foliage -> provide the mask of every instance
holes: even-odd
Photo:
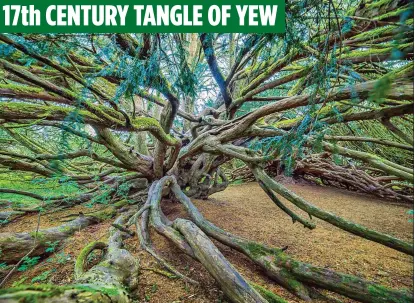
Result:
[[[25,256],[22,261],[21,265],[16,269],[19,271],[25,271],[33,267],[37,264],[39,263],[40,257],[38,256],[33,257]]]
[[[52,241],[47,241],[46,243],[47,247],[45,251],[45,252],[49,253],[47,252],[53,252],[55,251],[57,246],[58,246],[60,241],[58,240],[59,241],[50,242]]]
[[[44,271],[42,273],[37,276],[33,277],[31,281],[33,283],[45,282],[49,277],[52,272],[57,271],[54,269],[50,270]]]
[[[68,262],[71,258],[70,254],[65,254],[64,252],[61,252],[54,254],[54,256],[49,258],[47,261],[51,263],[64,264]]]

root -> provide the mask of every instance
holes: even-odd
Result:
[[[168,185],[172,190],[178,200],[182,202],[184,197],[190,201],[180,188],[173,177],[164,177],[159,182],[154,182],[150,189],[148,200],[146,204],[150,206],[150,210],[143,212],[139,231],[141,244],[145,247],[148,245],[148,232],[143,233],[146,223],[151,218],[150,223],[158,232],[166,237],[184,252],[203,264],[207,270],[215,279],[219,284],[224,293],[230,298],[232,302],[267,302],[233,267],[224,257],[198,226],[188,220],[176,219],[171,225],[162,213],[160,207],[160,203],[164,186]]]
[[[257,167],[250,167],[253,173],[259,182],[263,182],[268,187],[288,200],[303,211],[307,212],[310,216],[314,216],[344,230],[358,236],[381,244],[412,256],[414,253],[414,248],[412,244],[403,241],[386,234],[381,233],[367,228],[358,224],[348,221],[329,212],[320,209],[289,190],[271,178],[263,171]]]
[[[77,279],[81,278],[84,273],[84,268],[87,262],[87,258],[90,254],[94,250],[98,249],[103,250],[107,248],[107,244],[106,244],[102,242],[93,241],[95,242],[90,242],[88,245],[83,248],[78,257],[76,260],[75,267],[75,279]]]
[[[205,219],[195,207],[187,196],[183,193],[173,177],[166,177],[153,184],[153,190],[149,196],[149,200],[153,200],[151,212],[160,207],[152,207],[157,204],[153,201],[160,201],[163,185],[168,185],[176,197],[185,207],[193,222],[181,219],[176,219],[172,226],[182,234],[194,253],[197,260],[203,264],[208,271],[218,282],[221,288],[233,302],[239,302],[237,297],[233,298],[242,289],[247,286],[241,282],[244,287],[234,285],[231,291],[224,276],[240,276],[220,253],[216,255],[217,249],[206,236],[207,235],[226,245],[243,253],[266,272],[269,277],[301,298],[310,301],[315,292],[312,287],[326,289],[362,302],[375,303],[400,302],[412,302],[412,296],[408,292],[389,289],[355,276],[344,274],[298,261],[285,254],[283,250],[273,248],[235,236],[217,227]],[[252,290],[250,286],[249,291],[251,295]]]
[[[23,211],[17,211],[13,210],[11,211],[6,211],[0,212],[0,224],[3,225],[4,225],[14,220],[15,219],[25,215],[27,213]]]
[[[17,233],[0,233],[0,248],[3,253],[0,257],[0,261],[8,263],[16,262],[24,256],[30,248],[34,248],[30,255],[33,256],[47,255],[46,249],[48,246],[48,242],[52,242],[61,241],[73,235],[75,232],[94,224],[95,224],[101,221],[95,217],[79,216],[78,218],[67,223],[61,225],[57,227],[54,227],[47,229],[37,231],[37,238],[35,232],[27,233],[29,232]]]
[[[249,284],[254,287],[254,289],[258,291],[269,303],[288,303],[287,301],[270,291],[263,287],[257,284],[251,283]]]
[[[123,233],[117,229],[112,227],[110,230],[110,236],[108,241],[108,245],[98,242],[93,242],[84,248],[80,256],[77,261],[77,278],[74,284],[66,286],[46,285],[25,285],[14,288],[0,290],[0,301],[15,302],[21,302],[29,298],[34,302],[85,302],[108,303],[112,302],[125,303],[130,303],[132,300],[128,293],[127,289],[134,290],[138,285],[138,276],[139,270],[138,263],[132,255],[126,250],[122,248]],[[107,251],[104,260],[87,271],[83,273],[83,263],[88,255],[93,249],[107,247]],[[114,224],[124,225],[132,213],[129,212],[117,218]]]
[[[293,223],[300,222],[305,227],[309,229],[313,229],[317,226],[314,223],[304,219],[292,211],[283,204],[277,197],[264,183],[260,181],[259,183],[261,187],[276,205],[287,214],[292,218]]]
[[[146,270],[154,272],[154,273],[162,275],[170,279],[176,279],[179,277],[175,275],[170,273],[170,272],[165,271],[155,268],[141,268],[141,270]]]
[[[238,272],[213,243],[211,238],[242,253],[254,263],[261,267],[268,276],[282,286],[304,300],[309,301],[320,293],[315,288],[326,289],[359,301],[369,303],[387,303],[392,302],[401,303],[412,302],[412,295],[404,291],[389,289],[357,277],[314,266],[294,259],[285,253],[283,249],[272,248],[234,235],[219,228],[205,219],[181,189],[173,176],[167,176],[152,184],[146,203],[139,211],[127,210],[112,224],[108,244],[100,242],[92,242],[83,249],[77,260],[75,270],[76,284],[65,287],[47,286],[43,289],[27,286],[0,292],[0,300],[6,296],[10,302],[16,302],[23,297],[30,294],[39,302],[48,302],[51,295],[55,301],[75,302],[75,298],[86,298],[91,302],[131,302],[127,289],[136,289],[139,270],[138,263],[130,253],[123,248],[123,239],[132,235],[127,228],[134,222],[141,247],[153,256],[168,272],[152,269],[147,269],[171,278],[180,278],[187,282],[197,283],[179,272],[158,254],[151,241],[148,229],[151,227],[175,244],[179,249],[202,264],[209,273],[217,282],[224,293],[231,302],[265,303],[269,302],[286,303],[286,301],[263,287],[250,283]],[[171,192],[184,207],[192,220],[178,218],[171,222],[163,213],[160,205],[163,193]],[[95,249],[106,250],[102,261],[85,272],[86,257]],[[273,188],[266,184],[266,188],[272,193]],[[83,216],[77,219],[90,219],[93,217]]]
[[[46,250],[48,246],[48,242],[52,242],[61,241],[71,236],[76,232],[90,226],[114,217],[121,208],[127,205],[126,200],[122,200],[101,210],[90,213],[85,215],[81,214],[71,215],[64,217],[68,222],[59,226],[37,231],[37,238],[34,232],[29,233],[25,232],[19,233],[0,233],[0,248],[2,252],[0,257],[0,261],[10,264],[19,260],[25,255],[30,248],[34,248],[30,256],[46,256],[49,254]]]
[[[155,250],[152,245],[148,231],[149,217],[149,211],[151,208],[152,197],[151,193],[153,193],[156,187],[155,183],[151,186],[148,199],[146,203],[139,212],[131,218],[135,218],[136,222],[135,222],[137,233],[141,247],[157,260],[160,265],[167,270],[179,278],[183,280],[192,284],[199,284],[198,282],[184,275],[177,270],[159,255]],[[141,223],[139,220],[139,215],[141,212]]]
[[[181,219],[176,219],[174,222],[174,226],[181,232],[189,243],[195,253],[197,260],[202,263],[207,270],[215,279],[219,284],[222,290],[229,299],[233,302],[268,302],[252,287],[248,283],[230,263],[226,259],[222,254],[203,232],[193,223],[187,220]]]
[[[187,196],[182,192],[177,184],[172,180],[171,189],[179,200],[183,205],[194,223],[202,229],[206,234],[225,245],[235,249],[244,254],[263,269],[268,276],[282,286],[303,300],[310,301],[310,297],[308,287],[298,281],[289,273],[274,266],[268,258],[258,258],[257,244],[253,242],[235,236],[217,227],[205,219]],[[265,248],[270,251],[274,250],[270,248]]]

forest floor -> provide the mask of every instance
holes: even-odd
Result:
[[[278,209],[256,183],[229,186],[225,191],[215,194],[208,200],[194,200],[195,204],[207,219],[224,229],[238,235],[276,247],[288,247],[287,253],[301,261],[362,277],[389,287],[413,289],[413,258],[383,246],[349,234],[327,223],[314,218],[317,223],[317,228],[311,231],[302,227],[299,223],[293,224],[289,217]],[[226,302],[221,292],[213,280],[201,265],[181,253],[162,237],[152,232],[152,238],[158,251],[183,273],[200,282],[199,286],[187,285],[183,281],[168,278],[147,268],[159,268],[154,259],[140,249],[136,237],[126,240],[126,247],[139,258],[142,268],[138,293],[139,302],[171,303],[176,302]],[[408,241],[413,241],[413,224],[407,211],[411,209],[411,205],[396,203],[338,189],[305,184],[287,183],[287,187],[317,206],[373,229],[393,235]],[[92,240],[105,240],[113,219],[99,224],[82,230],[69,239],[49,258],[42,261],[34,267],[15,274],[8,282],[6,286],[25,284],[38,281],[42,283],[65,284],[73,282],[73,272],[74,262],[81,249]],[[286,298],[290,302],[302,302],[264,276],[250,261],[239,253],[218,244],[224,254],[247,279],[263,286]],[[81,206],[60,212],[41,216],[40,229],[62,224],[61,220],[64,216],[82,211],[86,213],[92,210]],[[17,220],[1,228],[0,232],[14,232],[36,230],[37,216],[31,215]],[[179,204],[168,202],[163,206],[165,214],[171,219],[185,214]],[[344,302],[354,302],[345,298],[327,294]]]

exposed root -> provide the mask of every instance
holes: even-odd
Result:
[[[153,183],[150,189],[148,199],[146,203],[143,207],[138,213],[142,212],[141,213],[141,223],[139,220],[139,216],[136,215],[132,216],[136,219],[135,226],[136,224],[137,233],[140,243],[141,247],[157,260],[160,265],[171,273],[187,282],[194,284],[198,284],[198,282],[186,276],[181,273],[160,256],[155,250],[152,245],[148,231],[149,211],[151,208],[151,193],[153,193],[157,183]]]
[[[320,209],[289,190],[268,176],[264,171],[257,167],[251,165],[251,169],[257,180],[263,183],[268,187],[288,200],[296,206],[307,213],[311,216],[314,216],[335,226],[360,237],[373,241],[410,255],[414,255],[414,248],[412,244],[401,240],[386,234],[381,233],[355,223],[348,221],[343,218],[329,212]]]
[[[263,287],[257,284],[255,284],[251,282],[250,285],[254,287],[254,289],[258,291],[269,303],[288,303],[287,301],[270,291]]]
[[[115,221],[110,229],[108,244],[101,242],[92,242],[83,249],[76,262],[75,273],[76,281],[74,285],[62,287],[48,286],[41,288],[26,286],[7,290],[7,292],[0,292],[0,299],[8,299],[13,303],[28,295],[32,296],[39,302],[51,302],[51,297],[56,301],[74,302],[80,298],[86,298],[91,302],[131,302],[128,290],[134,289],[137,285],[139,270],[138,262],[129,252],[122,247],[123,238],[131,236],[131,232],[127,228],[134,223],[141,247],[154,257],[168,272],[152,268],[147,269],[171,278],[180,278],[187,282],[198,283],[179,272],[157,253],[151,241],[149,231],[150,227],[174,243],[180,250],[201,263],[217,282],[224,293],[231,302],[255,302],[264,303],[268,302],[287,303],[284,299],[258,285],[250,283],[233,267],[209,238],[210,237],[242,253],[261,268],[273,280],[302,299],[310,301],[320,293],[315,288],[326,289],[362,302],[373,303],[387,303],[392,302],[401,303],[412,302],[412,296],[408,292],[389,289],[357,277],[314,266],[294,259],[285,253],[283,249],[272,248],[234,235],[219,228],[205,219],[191,201],[183,192],[173,176],[167,176],[152,184],[146,203],[139,211],[127,210]],[[169,191],[183,205],[192,220],[178,218],[171,222],[162,212],[160,203],[163,195]],[[95,249],[104,250],[103,260],[85,272],[85,265],[88,255]],[[89,216],[82,216],[76,220],[93,218]],[[265,188],[272,192],[267,183]]]
[[[143,268],[142,266],[141,270],[146,270],[151,271],[157,274],[159,274],[166,277],[170,279],[175,279],[179,278],[175,275],[169,272],[165,271],[155,268]]]
[[[198,261],[202,263],[207,270],[219,284],[222,290],[229,299],[233,302],[263,302],[267,302],[255,289],[248,284],[248,283],[228,261],[203,232],[193,223],[187,220],[181,219],[176,219],[174,222],[174,226],[182,233],[192,248]]]
[[[123,233],[115,228],[110,228],[110,235],[107,247],[107,252],[103,260],[83,274],[83,266],[84,258],[91,252],[93,248],[103,247],[102,244],[93,243],[87,246],[83,251],[83,257],[79,258],[77,263],[78,267],[77,272],[80,274],[73,285],[66,286],[44,285],[36,285],[30,286],[26,285],[8,289],[0,290],[0,301],[15,302],[20,302],[29,298],[34,302],[100,302],[108,303],[113,302],[124,303],[128,303],[132,301],[127,290],[134,290],[138,285],[138,278],[139,268],[138,263],[132,255],[126,250],[121,248],[122,244]],[[115,224],[124,225],[128,219],[132,212],[121,215],[115,222]]]
[[[102,242],[94,241],[95,242],[90,242],[88,245],[83,248],[76,260],[74,273],[75,277],[75,279],[80,279],[85,272],[84,269],[87,261],[87,257],[93,252],[91,251],[99,249],[102,250],[107,249],[107,244],[106,244]]]
[[[15,219],[25,215],[27,213],[23,211],[18,211],[12,210],[10,211],[6,211],[0,212],[0,224],[3,225],[4,225],[14,220]]]
[[[47,254],[46,249],[48,245],[47,242],[52,242],[61,241],[73,235],[75,232],[93,224],[100,222],[100,219],[89,216],[79,216],[78,218],[67,223],[61,225],[57,227],[53,227],[48,229],[40,230],[37,232],[7,233],[0,233],[0,248],[3,252],[0,258],[2,262],[10,263],[19,261],[31,248],[34,248],[30,256],[36,255],[37,256]]]
[[[241,252],[262,268],[271,278],[301,298],[310,301],[316,292],[311,287],[317,287],[330,290],[356,300],[369,303],[404,302],[412,302],[412,296],[408,292],[389,289],[355,276],[344,274],[298,261],[285,254],[283,250],[268,247],[233,235],[217,227],[205,219],[195,207],[187,196],[183,193],[173,177],[165,177],[152,185],[148,202],[151,206],[150,211],[156,213],[156,217],[163,218],[158,213],[160,209],[161,192],[166,184],[185,207],[193,222],[177,218],[173,223],[172,227],[177,229],[184,237],[194,253],[196,260],[200,261],[217,281],[222,289],[233,302],[247,302],[245,301],[238,301],[241,289],[249,293],[246,298],[250,300],[264,300],[264,298],[254,297],[258,294],[252,295],[252,287],[246,288],[245,280],[240,276],[206,236],[207,235],[228,246]],[[232,281],[242,279],[239,285],[229,289],[227,277],[232,277]]]
[[[313,229],[317,226],[312,222],[306,220],[300,216],[295,213],[283,204],[278,198],[264,183],[260,181],[259,183],[261,187],[276,205],[288,215],[292,218],[293,223],[300,222],[305,227],[309,229]]]

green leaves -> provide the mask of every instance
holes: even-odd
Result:
[[[375,87],[371,92],[368,100],[378,105],[384,103],[386,97],[388,92],[391,88],[393,80],[393,76],[387,75],[378,80],[376,83]]]
[[[22,263],[17,269],[19,271],[25,271],[29,269],[34,267],[35,265],[39,263],[40,257],[38,256],[33,257],[25,256]]]
[[[56,248],[59,244],[60,241],[56,241],[52,242],[51,241],[47,241],[46,243],[47,245],[47,249],[46,247],[45,252],[49,253],[54,252]]]
[[[49,278],[50,274],[56,271],[56,269],[51,269],[53,270],[48,270],[43,272],[39,275],[32,278],[31,282],[34,283],[39,282],[43,282],[47,280]]]
[[[47,258],[47,262],[60,264],[64,264],[68,262],[71,258],[70,254],[66,254],[63,252],[58,253],[54,254],[54,256],[48,259]]]

